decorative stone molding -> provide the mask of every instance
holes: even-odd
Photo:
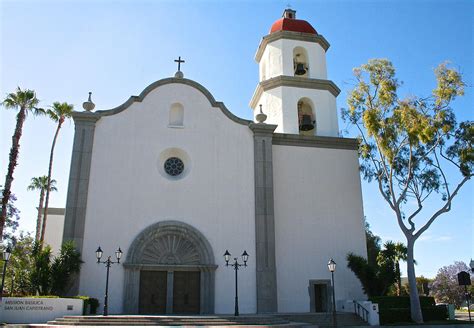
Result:
[[[124,301],[123,305],[125,313],[134,314],[138,313],[139,295],[140,271],[168,271],[168,303],[172,305],[172,297],[173,293],[172,278],[174,271],[201,271],[200,314],[210,314],[214,312],[214,274],[216,267],[212,247],[202,233],[193,227],[185,223],[177,221],[161,221],[146,228],[135,238],[130,247],[123,265],[125,269],[124,294]],[[169,313],[173,313],[171,305],[166,307]]]
[[[288,39],[302,41],[318,43],[326,52],[330,46],[329,42],[320,34],[314,35],[316,34],[311,34],[299,32],[289,31],[277,31],[279,32],[274,32],[262,38],[256,53],[255,58],[256,61],[259,62],[267,45],[272,42],[281,39]]]
[[[252,121],[246,120],[238,117],[229,111],[223,102],[216,101],[210,92],[202,85],[192,80],[183,78],[166,78],[157,81],[149,85],[141,92],[139,96],[132,96],[123,104],[108,110],[100,110],[93,112],[74,112],[73,115],[74,118],[78,117],[85,118],[92,120],[97,120],[104,116],[108,116],[118,114],[126,109],[136,102],[142,102],[145,97],[152,91],[157,88],[169,84],[182,84],[187,85],[196,89],[202,93],[207,98],[213,108],[214,107],[219,108],[227,117],[238,124],[247,125]]]
[[[358,150],[358,140],[351,138],[330,137],[322,136],[307,136],[291,134],[274,133],[272,141],[274,145],[296,146],[303,147],[311,147],[322,148],[339,149]]]
[[[320,79],[306,78],[299,77],[293,76],[285,76],[281,75],[267,80],[262,81],[258,84],[250,102],[250,108],[256,108],[257,103],[261,97],[262,93],[277,87],[291,87],[311,89],[321,90],[325,90],[330,92],[335,97],[337,97],[341,91],[333,81]]]

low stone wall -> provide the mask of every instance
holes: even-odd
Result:
[[[65,315],[82,315],[83,311],[83,300],[79,299],[63,298],[26,298],[4,297],[0,303],[0,323],[43,323]]]

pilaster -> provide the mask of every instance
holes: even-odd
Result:
[[[256,123],[252,123],[248,126],[254,133],[254,150],[255,184],[255,215],[256,261],[257,307],[257,313],[268,313],[277,312],[277,289],[275,255],[275,235],[273,185],[272,144],[273,133],[277,126],[268,124]]]
[[[73,114],[75,125],[75,132],[71,162],[69,178],[63,236],[63,242],[71,240],[74,241],[76,248],[83,254],[83,243],[86,213],[88,189],[94,136],[95,124],[99,117],[91,113],[81,113]],[[69,292],[77,295],[79,284],[77,280]]]

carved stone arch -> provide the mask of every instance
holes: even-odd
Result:
[[[124,312],[132,314],[138,313],[139,295],[140,271],[166,271],[170,274],[175,271],[201,271],[201,299],[200,314],[209,314],[214,312],[214,272],[217,267],[214,263],[214,255],[211,246],[203,234],[191,225],[177,221],[161,221],[146,228],[135,238],[129,248],[124,266],[125,270],[124,295]]]

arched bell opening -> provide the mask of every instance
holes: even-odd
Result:
[[[314,107],[310,99],[306,98],[302,98],[297,102],[298,117],[299,135],[316,135],[316,121],[314,111]]]
[[[309,77],[309,62],[307,52],[303,47],[295,47],[293,51],[293,59],[294,75],[300,77]]]
[[[184,108],[182,104],[178,103],[174,103],[173,105],[172,103],[169,113],[169,126],[175,127],[178,126],[183,126],[184,122]]]

